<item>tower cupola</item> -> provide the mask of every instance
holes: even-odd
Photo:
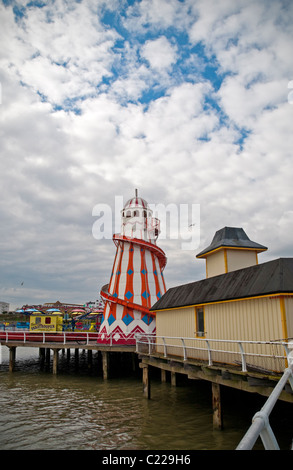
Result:
[[[152,216],[153,213],[145,199],[138,196],[138,191],[136,188],[135,192],[135,196],[127,201],[122,211],[121,230],[121,234],[127,237],[140,239],[155,243],[160,233],[160,221]]]
[[[268,250],[267,247],[250,240],[245,232],[242,228],[232,227],[225,227],[218,231],[217,231],[210,245],[204,250],[197,254],[196,258],[202,258],[206,259],[206,278],[258,264],[258,253]]]

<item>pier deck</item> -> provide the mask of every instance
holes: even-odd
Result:
[[[8,331],[10,332],[0,332],[0,345],[9,347],[9,370],[13,371],[15,366],[16,352],[16,347],[22,347],[39,348],[42,356],[46,350],[53,350],[53,374],[57,374],[58,368],[58,352],[61,350],[67,350],[69,353],[72,348],[77,354],[79,349],[87,350],[90,354],[94,351],[100,352],[102,356],[103,379],[107,379],[110,371],[110,353],[128,353],[135,354],[135,345],[122,345],[102,344],[97,342],[97,335],[86,333],[63,333],[49,334],[45,333],[17,332]]]

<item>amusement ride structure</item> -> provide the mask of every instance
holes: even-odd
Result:
[[[103,287],[100,294],[105,303],[98,342],[116,344],[135,344],[135,333],[141,333],[150,334],[155,333],[156,324],[154,314],[150,310],[151,306],[166,292],[166,288],[163,273],[167,260],[164,251],[155,244],[160,232],[160,221],[152,216],[152,211],[145,200],[139,197],[135,189],[135,197],[129,199],[122,210],[121,233],[113,235],[113,241],[116,247],[116,252],[109,284]]]

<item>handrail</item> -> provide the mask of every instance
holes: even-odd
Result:
[[[115,333],[112,333],[105,335],[98,332],[86,332],[82,331],[70,332],[66,331],[54,332],[10,331],[0,331],[0,343],[3,342],[7,343],[12,342],[19,342],[28,343],[36,342],[40,344],[56,343],[61,345],[65,345],[73,342],[84,341],[87,346],[94,341],[97,345],[101,344],[102,345],[106,344],[114,347],[118,343],[115,339]],[[120,334],[120,340],[122,340],[125,346],[129,341],[131,346],[135,346],[135,333],[128,335]]]
[[[293,351],[287,353],[288,365],[281,378],[273,390],[271,394],[260,411],[255,414],[252,420],[252,424],[238,445],[236,450],[251,450],[255,443],[259,436],[260,437],[264,446],[265,450],[279,450],[279,446],[275,436],[269,423],[269,417],[283,389],[288,381],[289,381],[293,392]],[[288,344],[288,349],[293,349],[293,341]]]
[[[46,344],[50,342],[61,344],[64,345],[69,343],[67,342],[76,342],[84,340],[86,345],[89,345],[90,341],[97,341],[99,333],[91,332],[49,332],[13,331],[6,331],[4,332],[0,332],[0,342],[5,341],[6,343],[20,341],[24,343],[37,342],[41,344]]]
[[[136,334],[136,352],[147,354],[142,350],[141,345],[148,344],[148,354],[152,356],[152,350],[151,346],[157,346],[163,348],[163,352],[164,358],[168,358],[168,347],[179,348],[179,356],[183,357],[184,361],[188,360],[187,349],[206,351],[208,355],[208,365],[213,365],[212,353],[222,352],[235,354],[235,351],[224,351],[221,349],[210,348],[210,343],[226,343],[237,344],[239,348],[239,353],[241,356],[241,367],[243,372],[247,372],[247,364],[246,360],[247,356],[252,356],[287,360],[288,366],[283,373],[265,404],[259,412],[254,415],[251,426],[235,450],[251,450],[259,436],[260,437],[266,450],[279,450],[279,445],[269,423],[269,417],[271,412],[287,382],[289,381],[293,392],[293,341],[249,341],[197,338],[167,337],[162,337],[154,335]],[[252,345],[259,345],[280,346],[284,348],[285,352],[284,356],[272,354],[254,354],[245,351],[245,346],[249,344]],[[206,349],[186,345],[188,340],[199,341]],[[178,341],[175,345],[173,340]],[[157,341],[162,339],[162,342]]]
[[[135,334],[136,340],[136,352],[143,352],[141,345],[148,343],[149,354],[151,354],[151,346],[163,347],[163,354],[166,359],[168,356],[168,348],[172,347],[172,349],[177,348],[178,350],[178,356],[183,357],[185,362],[188,358],[187,351],[205,351],[207,354],[207,361],[209,366],[213,365],[215,361],[214,358],[217,353],[234,354],[239,354],[241,359],[241,368],[242,372],[247,372],[247,358],[250,357],[269,358],[286,360],[288,355],[288,341],[265,341],[233,340],[202,338],[190,338],[161,336],[142,334]],[[285,355],[267,354],[255,353],[246,351],[244,347],[248,345],[260,345],[279,346],[283,347],[285,351]],[[232,350],[222,349],[211,347],[211,343],[220,343],[233,344],[238,346],[238,351]],[[187,341],[198,342],[199,346],[187,346]],[[159,342],[160,339],[163,342]],[[177,341],[177,344],[173,341]]]

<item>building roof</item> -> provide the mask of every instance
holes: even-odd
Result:
[[[216,232],[212,241],[210,245],[204,250],[197,254],[197,258],[204,257],[209,253],[214,250],[223,247],[239,248],[241,249],[245,248],[254,249],[258,251],[264,251],[268,248],[255,242],[251,241],[245,232],[242,228],[232,227],[224,227]]]
[[[275,260],[230,272],[202,280],[168,289],[166,293],[152,306],[151,311],[183,307],[230,300],[242,299],[264,295],[269,295],[285,293],[293,293],[293,258],[281,258]]]

